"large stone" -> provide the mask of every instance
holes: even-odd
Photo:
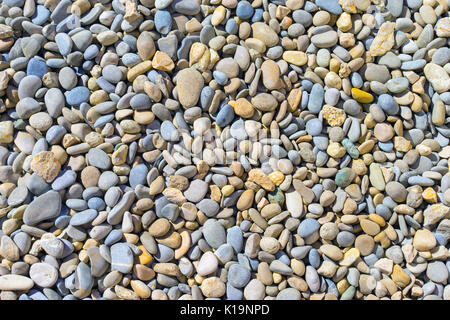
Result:
[[[33,157],[31,164],[31,168],[34,172],[40,176],[48,183],[52,182],[57,176],[60,171],[61,167],[60,162],[56,158],[53,152],[49,151],[41,151]]]
[[[276,90],[281,88],[282,87],[282,83],[280,79],[280,71],[278,65],[272,60],[267,60],[261,65],[262,77],[263,83],[266,88],[270,90]]]
[[[144,31],[138,37],[136,45],[138,53],[142,60],[143,61],[151,59],[155,53],[155,46],[154,41],[150,32],[146,31]]]
[[[31,226],[35,225],[42,221],[55,218],[60,214],[61,208],[61,198],[59,193],[55,191],[51,190],[34,199],[28,206],[25,210],[23,218],[24,223]]]
[[[187,68],[180,71],[176,76],[177,82],[176,86],[179,100],[183,107],[186,108],[192,107],[196,105],[200,96],[201,91],[204,85],[204,80],[202,76],[196,69],[192,68]]]
[[[413,243],[414,248],[419,251],[428,251],[435,247],[436,245],[436,239],[432,232],[426,229],[421,229],[423,230],[417,230],[414,236]]]
[[[423,214],[424,216],[424,226],[432,225],[439,222],[442,219],[448,215],[450,211],[450,208],[442,204],[433,204],[425,210]]]
[[[293,191],[285,194],[286,198],[286,205],[287,209],[290,213],[293,218],[299,218],[302,216],[303,210],[303,205],[302,196],[297,191]]]
[[[50,288],[55,284],[58,279],[58,270],[53,266],[47,263],[34,263],[30,268],[29,273],[32,280],[39,286],[45,288]]]
[[[211,277],[204,280],[203,281],[200,287],[201,290],[205,297],[210,298],[219,298],[223,296],[225,294],[226,288],[225,284],[217,277]]]

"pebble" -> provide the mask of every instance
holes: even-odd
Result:
[[[324,90],[322,86],[317,83],[313,85],[308,102],[308,110],[315,114],[319,113],[320,110],[322,105],[324,94]]]
[[[309,218],[302,221],[299,226],[297,231],[300,236],[304,238],[307,237],[318,230],[320,226],[317,220]]]
[[[386,193],[395,201],[400,203],[405,201],[407,196],[407,191],[404,186],[400,183],[396,182],[390,182],[386,184]]]
[[[247,1],[239,1],[236,7],[236,15],[240,18],[245,20],[250,18],[253,16],[254,12],[254,10],[250,3]]]
[[[250,280],[251,274],[250,270],[246,267],[240,264],[233,264],[232,266],[231,264],[228,274],[228,280],[231,285],[236,288],[241,288],[245,287]]]
[[[378,97],[378,104],[382,110],[383,109],[388,115],[394,115],[398,113],[399,111],[399,107],[396,101],[395,101],[393,97],[387,94],[383,94]]]
[[[38,77],[41,78],[48,72],[48,68],[45,62],[45,61],[42,60],[35,57],[31,59],[30,59],[27,66],[27,75],[33,75]]]
[[[192,68],[184,69],[177,74],[177,92],[179,96],[180,102],[184,106],[182,107],[188,108],[193,106],[197,103],[200,96],[201,91],[204,85],[204,81],[200,73],[196,70]]]
[[[61,198],[59,194],[55,191],[49,191],[35,198],[27,207],[23,215],[23,222],[28,225],[31,226],[35,225],[40,222],[49,219],[56,218],[60,214],[61,208]],[[53,206],[47,206],[50,202]]]
[[[441,261],[436,261],[428,264],[427,267],[426,274],[428,278],[432,281],[436,283],[439,283],[446,284],[449,274],[449,272],[445,264]]]
[[[88,158],[91,165],[99,169],[105,170],[109,169],[111,165],[111,161],[107,154],[102,150],[97,148],[93,148],[91,149],[90,149],[87,155]]]
[[[417,231],[414,236],[413,243],[414,248],[417,250],[422,251],[426,251],[430,250],[435,247],[436,243],[436,239],[432,233],[428,230],[427,229],[423,229],[421,230],[417,230]]]
[[[57,269],[53,266],[47,263],[34,263],[30,268],[29,272],[31,280],[33,280],[35,284],[43,288],[50,288],[55,284],[58,279],[58,273]]]

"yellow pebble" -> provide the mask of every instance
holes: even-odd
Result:
[[[341,144],[336,142],[331,142],[327,148],[327,154],[334,158],[339,158],[343,157],[346,153],[345,147],[344,149]]]
[[[324,105],[322,109],[323,116],[327,121],[329,125],[333,127],[337,126],[341,126],[344,122],[346,117],[345,111],[341,109],[332,106],[326,105]]]
[[[362,175],[366,174],[368,170],[367,167],[362,159],[357,159],[352,161],[352,168],[355,172],[358,175]]]
[[[428,187],[422,192],[422,196],[424,200],[430,203],[437,203],[437,195],[434,189],[430,187]]]
[[[306,135],[299,137],[296,141],[296,143],[307,142],[312,141],[312,139],[313,139],[311,135]]]
[[[279,171],[276,171],[269,174],[269,177],[276,186],[279,186],[284,181],[285,177],[283,173]]]
[[[373,148],[375,144],[375,141],[373,140],[367,140],[358,147],[358,150],[360,154],[361,155],[365,154],[371,151]]]
[[[333,72],[337,73],[339,71],[340,65],[341,64],[337,59],[333,58],[331,59],[330,60],[330,65],[329,67],[331,72]]]
[[[221,190],[223,196],[227,197],[227,196],[231,195],[234,191],[234,187],[231,185],[225,185]]]
[[[151,289],[143,282],[139,280],[132,280],[130,283],[130,285],[136,294],[141,298],[145,299],[150,297],[151,293]]]
[[[380,227],[384,227],[386,224],[385,220],[380,216],[376,214],[372,213],[373,214],[369,214],[368,218],[379,225]]]
[[[349,13],[353,13],[353,14],[357,13],[357,9],[355,6],[354,1],[348,0],[340,0],[339,3],[344,11]],[[366,1],[368,2],[367,7],[370,3],[370,1]],[[360,1],[359,3],[364,3],[364,1]],[[362,9],[361,7],[360,9]]]
[[[78,256],[79,260],[82,262],[87,263],[89,260],[89,258],[87,254],[87,251],[83,249],[84,250],[81,250]]]
[[[409,283],[411,279],[409,275],[398,265],[396,265],[398,264],[394,265],[392,274],[391,275],[392,280],[393,280],[398,287],[402,288],[406,287]]]
[[[140,75],[148,71],[152,68],[152,61],[148,60],[146,61],[144,61],[133,67],[128,71],[127,75],[127,79],[132,82],[133,81]]]
[[[336,286],[338,290],[339,294],[343,294],[347,289],[350,285],[348,281],[344,278],[338,282]]]
[[[411,142],[403,137],[397,136],[394,139],[394,148],[398,151],[404,152],[408,152],[412,147]]]
[[[196,284],[196,283],[195,279],[191,278],[190,277],[187,281],[188,285],[191,287]]]
[[[384,199],[384,195],[380,193],[378,193],[373,197],[373,201],[375,206],[381,204]]]
[[[211,56],[211,52],[206,45],[203,44],[199,42],[195,42],[191,47],[189,55],[189,64],[190,66],[195,68],[201,72],[202,72],[206,71],[210,64]]]
[[[382,248],[386,248],[390,246],[390,241],[385,231],[381,231],[381,232],[377,234],[374,238],[375,241],[380,243]]]
[[[432,153],[432,149],[428,146],[421,144],[417,146],[416,145],[416,150],[418,151],[421,156],[427,156],[431,154]]]
[[[208,70],[212,69],[216,63],[220,60],[220,57],[216,50],[210,48],[209,50],[210,54],[209,63],[207,67]]]
[[[352,27],[352,24],[351,15],[345,12],[343,12],[340,16],[338,20],[336,22],[337,27],[342,31],[345,32],[349,31]]]
[[[143,245],[138,246],[138,247],[142,252],[143,253],[139,256],[139,260],[140,264],[144,265],[152,261],[153,258],[152,257],[148,251],[147,251]]]
[[[215,201],[218,202],[220,202],[221,196],[221,191],[219,187],[215,185],[210,185],[210,198]]]
[[[202,57],[207,49],[207,46],[202,43],[198,42],[196,42],[191,46],[189,56],[190,65],[191,65],[199,61]]]
[[[196,283],[199,285],[201,285],[201,284],[205,278],[201,276],[198,274],[196,274],[194,278]]]
[[[278,284],[279,283],[282,281],[282,277],[281,274],[274,272],[273,275],[273,279],[274,283]]]
[[[294,112],[297,108],[301,100],[302,94],[302,92],[300,88],[296,88],[296,89],[291,90],[287,99],[288,105],[288,111],[290,112]]]
[[[373,97],[370,93],[368,93],[357,88],[352,88],[351,91],[352,97],[357,101],[361,103],[369,103],[373,102],[374,98]]]
[[[99,246],[97,245],[99,244],[97,240],[93,239],[87,239],[84,244],[83,247],[83,249],[87,250],[88,249],[91,247],[95,246]]]
[[[173,61],[172,60],[166,53],[159,51],[157,51],[154,56],[152,62],[152,67],[155,69],[165,71],[169,71],[169,72],[173,70],[175,66]]]
[[[367,114],[364,120],[364,124],[368,127],[367,128],[371,129],[375,127],[377,123],[374,119],[372,115],[370,113],[368,114]]]
[[[345,253],[343,259],[338,263],[342,266],[350,267],[360,256],[360,253],[358,249],[356,248],[352,248],[346,252]]]
[[[71,13],[75,14],[79,16],[80,16],[88,11],[91,7],[91,3],[87,0],[78,0],[74,2],[71,7]]]
[[[230,101],[230,104],[233,108],[235,113],[240,116],[244,118],[251,118],[254,114],[255,110],[252,104],[245,98],[240,98],[238,99],[232,103]]]
[[[221,5],[217,7],[213,13],[211,19],[211,24],[214,26],[216,26],[220,24],[224,19],[227,11],[225,7]]]
[[[289,63],[293,64],[297,66],[302,66],[306,64],[308,60],[306,53],[299,51],[285,51],[283,54],[283,60],[284,60]]]
[[[103,102],[107,101],[109,98],[109,96],[107,92],[103,90],[97,90],[93,92],[92,93],[89,99],[90,99],[91,106],[92,105],[96,105]]]
[[[128,146],[124,144],[125,145],[121,145],[116,151],[114,151],[111,157],[112,163],[114,165],[121,165],[125,163],[126,162],[126,158],[128,151]]]

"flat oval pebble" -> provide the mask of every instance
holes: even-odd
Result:
[[[228,274],[228,280],[231,285],[236,288],[241,288],[243,287],[249,282],[251,274],[249,269],[244,266],[240,264],[233,264],[230,268]]]
[[[31,289],[34,285],[34,281],[26,276],[13,274],[8,274],[0,276],[0,290],[15,291],[27,291]]]
[[[58,273],[56,268],[51,265],[47,263],[36,263],[31,266],[29,271],[31,280],[32,279],[35,284],[41,287],[46,288],[52,287],[58,279]]]

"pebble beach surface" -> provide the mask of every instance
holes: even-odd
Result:
[[[237,300],[450,300],[450,170],[450,97],[449,0],[74,0],[0,0],[0,300],[49,300],[108,299],[195,300],[208,299]]]

